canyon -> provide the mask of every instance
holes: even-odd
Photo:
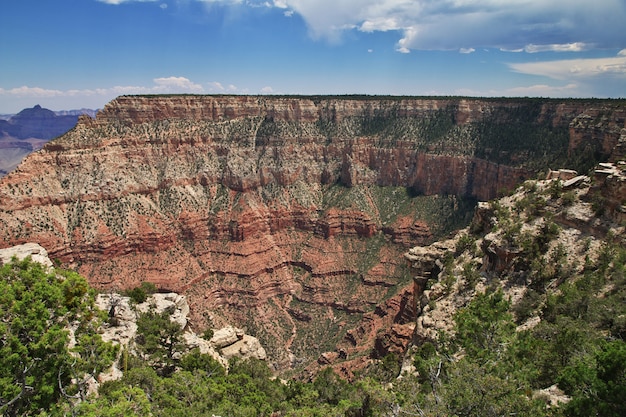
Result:
[[[163,291],[184,294],[191,310],[188,325],[199,330],[233,324],[260,339],[275,370],[314,368],[317,364],[342,363],[346,374],[365,365],[370,358],[404,351],[413,338],[419,298],[423,290],[403,255],[413,246],[431,244],[470,222],[477,201],[487,201],[550,168],[592,169],[598,161],[618,161],[626,156],[626,107],[623,101],[603,100],[485,99],[468,98],[239,96],[119,96],[94,117],[81,116],[75,128],[28,156],[17,169],[0,179],[0,248],[33,241],[43,246],[55,262],[77,270],[99,289],[129,290],[147,280]]]

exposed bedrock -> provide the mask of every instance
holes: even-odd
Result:
[[[621,102],[585,101],[442,99],[344,97],[158,96],[127,96],[112,101],[93,119],[83,115],[74,129],[29,156],[16,170],[0,180],[0,248],[31,241],[40,243],[52,258],[77,269],[98,287],[124,289],[149,280],[163,290],[182,292],[189,298],[192,327],[231,323],[260,337],[276,367],[301,366],[317,360],[321,352],[345,351],[350,355],[369,355],[376,344],[376,355],[401,350],[411,321],[412,276],[401,254],[410,246],[429,243],[470,219],[474,201],[491,199],[542,169],[587,161],[599,156],[608,158],[624,136],[624,112]],[[385,329],[395,332],[395,336],[384,336]]]

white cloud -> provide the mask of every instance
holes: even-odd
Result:
[[[474,48],[460,48],[459,51],[460,53],[465,54],[470,54],[476,51],[475,50]]]
[[[623,0],[603,0],[599,3],[586,0],[569,0],[565,6],[562,0],[187,0],[226,6],[271,7],[283,10],[283,14],[288,17],[296,13],[304,19],[313,38],[339,42],[344,31],[356,30],[369,33],[374,32],[398,31],[397,51],[405,53],[411,50],[468,50],[480,47],[532,53],[541,52],[579,52],[593,47],[602,48],[624,48],[623,24],[626,20],[626,10]],[[133,1],[158,2],[165,4],[162,0],[96,0],[110,4],[120,4]]]
[[[529,53],[546,52],[579,52],[590,49],[590,45],[588,45],[582,42],[573,42],[575,43],[560,44],[538,45],[531,44],[527,45],[523,48],[524,51]]]
[[[620,54],[616,57],[606,58],[578,59],[559,60],[539,62],[519,63],[514,63],[508,64],[510,68],[517,72],[526,74],[543,76],[559,80],[565,80],[575,78],[591,78],[600,76],[604,77],[609,76],[626,77],[626,54]]]
[[[288,17],[296,13],[304,19],[313,38],[339,42],[344,31],[356,30],[369,33],[374,32],[398,31],[397,51],[406,53],[412,50],[468,50],[480,47],[530,53],[543,52],[579,52],[593,47],[602,48],[622,48],[626,46],[623,31],[626,13],[623,0],[603,0],[599,3],[586,0],[569,0],[565,6],[562,0],[187,0],[226,6],[271,7],[283,10],[283,14]],[[117,5],[129,2],[160,2],[162,7],[167,5],[161,0],[96,0],[104,3]]]
[[[96,1],[100,2],[113,5],[118,5],[123,3],[138,2],[155,2],[160,0],[98,0]]]
[[[221,83],[219,82],[210,82],[209,84],[208,82],[210,92],[221,92],[225,91],[225,89]]]
[[[624,48],[623,26],[626,19],[626,9],[622,0],[603,0],[599,3],[586,0],[568,0],[565,6],[562,0],[272,0],[195,0],[214,3],[247,5],[251,6],[268,5],[285,10],[286,17],[297,12],[306,22],[312,37],[336,41],[340,39],[343,31],[356,30],[364,32],[395,31],[399,32],[396,50],[406,53],[412,50],[468,50],[472,48],[497,48],[510,51],[542,52],[546,51],[575,52],[593,47],[604,48]]]
[[[53,97],[59,97],[67,93],[60,90],[47,89],[36,87],[21,86],[16,88],[8,89],[0,88],[0,96],[11,96],[19,98],[30,97],[34,98]]]
[[[157,78],[153,80],[156,85],[153,89],[159,92],[168,93],[185,92],[189,92],[202,93],[204,88],[200,85],[192,82],[188,79],[184,77],[173,77]]]
[[[360,25],[359,30],[365,32],[384,31],[397,30],[398,26],[398,22],[393,18],[378,18],[380,19],[368,20],[365,21]]]
[[[187,78],[183,77],[170,76],[153,79],[153,85],[145,86],[115,86],[106,88],[86,89],[74,89],[64,90],[25,86],[7,89],[0,87],[0,112],[7,113],[18,111],[22,108],[29,107],[38,103],[53,109],[67,109],[85,107],[98,108],[119,95],[163,94],[190,93],[199,94],[225,92],[236,93],[240,91],[233,84],[225,88],[218,82],[210,83],[208,91],[201,85],[193,82]]]
[[[261,88],[260,92],[262,93],[260,94],[271,94],[275,92],[271,86],[266,86],[262,88]]]

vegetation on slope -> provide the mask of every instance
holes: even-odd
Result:
[[[561,221],[561,211],[581,203],[577,192],[563,190],[557,180],[542,186],[528,181],[513,198],[490,203],[494,222],[487,231],[476,225],[458,239],[454,256],[446,257],[437,285],[448,289],[444,296],[460,300],[462,307],[452,313],[453,326],[415,347],[403,361],[411,364],[398,380],[400,358],[390,354],[349,382],[341,379],[328,368],[309,381],[275,379],[265,362],[232,360],[228,373],[209,356],[180,346],[180,329],[164,314],[146,313],[140,317],[136,351],[124,350],[118,359],[123,378],[101,384],[97,393],[87,393],[85,381],[103,371],[110,363],[117,349],[101,342],[96,330],[100,314],[92,306],[92,293],[84,280],[72,272],[48,271],[27,260],[4,265],[0,271],[1,345],[0,408],[5,415],[152,416],[226,415],[231,416],[393,416],[409,415],[494,416],[620,416],[626,413],[626,255],[622,237],[609,233],[601,240],[591,236],[566,247],[563,243],[569,235]],[[479,273],[477,255],[492,241],[518,255],[502,272]],[[68,327],[74,329],[77,344],[70,348]],[[440,301],[433,300],[423,311],[438,311]],[[515,287],[524,289],[521,296],[513,297]],[[558,403],[552,393],[561,391]]]
[[[626,412],[623,400],[626,390],[625,334],[626,324],[626,251],[622,236],[609,231],[603,241],[567,227],[575,212],[589,210],[591,203],[580,201],[576,190],[564,191],[559,180],[541,183],[529,181],[512,197],[491,203],[493,221],[491,230],[478,232],[479,224],[473,224],[474,233],[457,240],[457,260],[450,259],[441,275],[444,284],[457,290],[450,296],[472,300],[455,313],[453,332],[441,336],[432,347],[423,346],[417,350],[415,364],[424,383],[419,386],[419,393],[406,403],[413,411],[430,415],[500,415],[514,413],[518,415],[617,416]],[[482,251],[491,250],[494,245],[510,255],[508,266],[489,271],[493,266],[484,266],[483,275],[477,273],[472,260],[476,253],[476,242],[481,242]],[[548,392],[557,388],[563,391],[561,406],[547,408]],[[602,235],[605,225],[592,216],[590,223],[596,224],[596,234]],[[608,227],[622,232],[623,224]],[[438,309],[437,304],[432,302],[431,309]],[[514,296],[520,289],[523,295]]]

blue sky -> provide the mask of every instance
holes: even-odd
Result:
[[[0,5],[0,113],[12,113],[38,104],[51,109],[100,108],[120,94],[194,93],[203,94],[355,94],[580,97],[626,97],[626,0],[141,0],[4,0]]]

